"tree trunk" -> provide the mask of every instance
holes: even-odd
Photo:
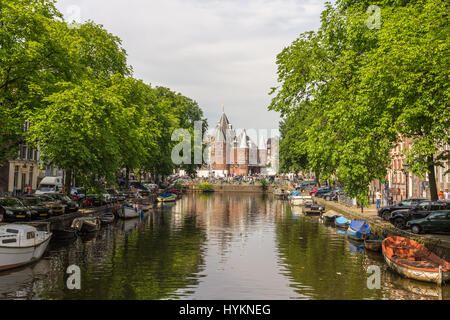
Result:
[[[67,169],[66,171],[64,185],[64,194],[69,195],[71,190],[72,182],[73,170],[71,169]]]
[[[428,170],[429,182],[430,192],[431,200],[435,201],[438,200],[438,195],[436,182],[435,169],[433,156],[429,157],[427,157],[428,166]]]
[[[127,166],[126,170],[125,183],[126,188],[128,189],[129,187],[129,169]]]

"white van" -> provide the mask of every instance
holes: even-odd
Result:
[[[63,183],[63,179],[60,175],[59,177],[44,177],[40,183],[38,188],[35,193],[38,194],[53,193],[57,193],[62,191]]]

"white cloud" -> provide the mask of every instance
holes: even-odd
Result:
[[[57,6],[65,16],[84,21],[89,19],[105,26],[108,30],[122,39],[124,48],[128,51],[129,62],[134,68],[135,76],[155,85],[163,85],[177,91],[198,101],[209,120],[210,127],[214,126],[221,111],[221,104],[225,104],[225,110],[231,122],[238,128],[277,128],[279,119],[277,113],[266,111],[271,99],[268,93],[271,87],[276,85],[276,55],[302,32],[315,29],[319,26],[320,14],[326,1],[304,0],[158,0],[59,0]],[[79,6],[79,12],[73,10],[73,6]]]

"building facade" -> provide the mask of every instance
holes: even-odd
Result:
[[[405,154],[412,144],[412,140],[405,138],[400,141],[396,147],[392,149],[390,154],[391,160],[390,168],[388,168],[386,177],[384,181],[374,181],[370,187],[370,197],[374,198],[376,190],[384,191],[384,198],[391,197],[394,203],[409,198],[423,197],[424,198],[430,198],[429,179],[427,174],[422,177],[417,176],[410,172],[407,164],[407,160]],[[436,183],[438,192],[441,191],[450,190],[450,176],[448,172],[450,165],[448,160],[443,167],[435,167],[435,171]],[[444,152],[450,149],[448,144],[439,149],[439,153]]]
[[[39,151],[25,144],[20,144],[20,145],[15,158],[9,161],[0,167],[0,193],[17,194],[23,193],[27,187],[31,187],[32,192],[36,190],[38,185],[40,172],[39,167]],[[22,130],[27,131],[30,124],[26,122]]]
[[[274,139],[267,140],[260,136],[258,146],[250,137],[244,128],[238,135],[223,111],[221,116],[215,127],[213,134],[207,139],[207,143],[209,150],[209,170],[211,176],[219,177],[243,175],[245,176],[257,174],[272,174],[268,168],[272,168],[275,151],[277,150]]]

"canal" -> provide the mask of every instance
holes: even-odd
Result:
[[[333,227],[324,225],[317,217],[304,216],[298,206],[292,211],[286,202],[275,199],[270,195],[232,192],[234,193],[188,194],[175,203],[157,207],[141,220],[118,221],[87,238],[79,238],[71,242],[52,241],[43,259],[31,266],[0,273],[0,299],[281,299],[448,299],[450,295],[450,286],[440,288],[434,285],[404,279],[387,269],[381,254],[366,252],[356,243],[350,242]],[[68,276],[66,272],[69,265],[77,265],[81,271],[81,289],[68,289],[66,283]],[[381,271],[381,289],[371,289],[367,287],[368,270],[371,265],[379,266]]]

